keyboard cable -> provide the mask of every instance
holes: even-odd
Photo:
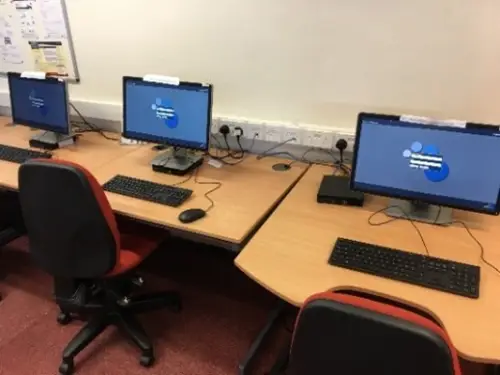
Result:
[[[462,225],[466,230],[470,237],[476,242],[480,249],[480,257],[482,261],[494,270],[500,275],[500,270],[486,259],[484,253],[484,248],[483,246],[478,239],[474,236],[472,232],[465,222],[459,220],[455,220],[451,223],[456,223]]]
[[[400,219],[401,218],[391,218],[381,222],[372,222],[372,218],[378,214],[384,212],[388,209],[393,208],[398,208],[402,212],[405,217],[412,225],[416,230],[422,242],[426,252],[428,256],[431,256],[424,238],[420,230],[415,223],[411,218],[406,212],[406,211],[399,206],[393,205],[394,206],[385,207],[371,214],[368,220],[369,225],[374,226],[379,226],[387,224]]]
[[[399,206],[390,206],[379,210],[373,213],[368,219],[368,223],[373,226],[378,226],[386,224],[401,219],[399,218],[391,218],[381,222],[372,223],[371,219],[378,214],[383,212],[390,208],[398,208],[403,214],[407,220],[409,220],[418,233],[425,248],[427,255],[430,256],[430,253],[426,244],[423,236],[421,232],[415,223],[405,211]],[[454,220],[451,224],[458,224],[462,225],[468,234],[479,247],[480,251],[480,260],[500,275],[500,269],[486,259],[484,252],[484,248],[480,241],[476,238],[468,226],[464,221]],[[443,207],[439,206],[439,210],[433,223],[431,224],[436,225],[438,220],[441,213],[442,208]]]

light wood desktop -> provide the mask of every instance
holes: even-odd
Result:
[[[206,162],[195,172],[199,182],[221,182],[223,186],[209,195],[216,204],[203,219],[187,224],[181,223],[178,218],[179,214],[186,209],[195,208],[207,209],[211,202],[203,195],[216,186],[196,183],[194,177],[179,186],[193,190],[193,195],[178,208],[174,208],[110,193],[106,193],[114,210],[125,215],[167,227],[178,234],[193,233],[211,239],[215,239],[217,245],[237,250],[261,223],[303,174],[308,166],[295,162],[290,170],[283,172],[277,172],[272,169],[272,165],[282,160],[270,157],[258,161],[254,155],[249,155],[244,161],[234,166],[225,165],[221,168],[210,167]],[[174,185],[185,180],[188,176],[176,176],[152,171],[150,162],[159,153],[146,146],[104,166],[95,174],[100,183],[104,183],[116,175],[120,174],[164,184]]]
[[[480,248],[459,223],[446,228],[417,222],[431,255],[481,266],[480,299],[471,299],[331,266],[327,262],[337,237],[343,237],[418,253],[425,254],[425,249],[417,232],[408,220],[400,220],[379,226],[368,225],[369,215],[385,206],[388,200],[369,196],[363,208],[347,207],[316,203],[316,195],[323,175],[331,173],[331,168],[313,165],[238,256],[235,262],[240,269],[257,282],[290,303],[299,306],[313,293],[334,289],[345,289],[366,291],[407,303],[430,313],[446,328],[454,345],[463,357],[479,362],[500,363],[500,274],[480,260]],[[500,218],[454,210],[454,219],[465,221],[485,249],[484,256],[490,262],[500,269]],[[378,214],[371,221],[384,221],[388,218],[383,214]]]
[[[82,133],[75,144],[53,151],[53,158],[58,159],[62,159],[78,163],[89,169],[93,173],[101,166],[132,151],[137,150],[140,146],[120,146],[118,142],[106,139],[97,133]],[[7,117],[0,117],[0,144],[29,149],[29,139],[37,133],[28,127],[22,126],[14,126],[10,125],[11,119]],[[18,185],[18,174],[19,164],[3,161],[0,160],[0,186],[11,189],[17,189]],[[110,134],[116,137],[116,134]]]

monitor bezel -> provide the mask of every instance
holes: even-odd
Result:
[[[58,78],[48,77],[42,80],[33,78],[22,77],[20,73],[10,72],[7,75],[8,77],[9,95],[11,107],[11,115],[14,123],[19,125],[26,126],[63,135],[69,135],[71,132],[71,126],[69,106],[69,100],[68,85],[66,81]],[[12,79],[18,79],[28,81],[34,81],[41,82],[48,85],[60,85],[63,87],[65,99],[65,118],[68,120],[65,128],[56,127],[50,124],[22,119],[21,117],[17,116],[12,93]]]
[[[213,86],[214,85],[192,82],[181,81],[178,86],[194,88],[208,88],[208,97],[207,120],[205,144],[205,147],[194,147],[188,142],[184,142],[181,140],[163,137],[148,137],[148,134],[140,133],[145,136],[131,135],[127,127],[126,113],[127,105],[127,92],[126,87],[128,82],[135,82],[145,84],[149,86],[175,88],[177,86],[169,84],[157,82],[145,81],[140,77],[123,76],[123,105],[122,122],[123,126],[122,131],[122,135],[126,138],[142,141],[166,145],[193,150],[208,151],[210,147],[210,133],[212,118],[212,108]]]
[[[495,207],[491,209],[472,208],[468,206],[455,205],[447,203],[443,203],[442,197],[429,195],[423,199],[419,197],[412,196],[412,192],[405,194],[392,193],[390,194],[384,191],[379,191],[378,189],[360,188],[356,187],[355,179],[357,164],[357,157],[361,133],[362,122],[365,118],[401,121],[401,116],[362,112],[358,114],[356,131],[352,164],[352,170],[350,178],[350,188],[353,190],[379,196],[400,199],[410,201],[415,201],[446,207],[464,210],[470,212],[474,212],[498,216],[500,213],[500,188]],[[479,125],[498,132],[499,128],[498,126],[484,124],[480,124]],[[479,124],[472,124],[471,125],[476,126]]]

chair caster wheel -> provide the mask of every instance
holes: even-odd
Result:
[[[140,365],[147,368],[153,366],[154,362],[155,362],[155,358],[153,354],[143,354],[140,359]]]
[[[65,325],[69,324],[72,320],[72,318],[70,314],[68,313],[62,312],[61,311],[57,317],[57,322],[61,325]]]
[[[70,375],[73,373],[74,369],[74,364],[73,360],[63,360],[59,368],[59,371],[60,375]]]

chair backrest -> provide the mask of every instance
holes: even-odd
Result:
[[[22,212],[26,226],[30,244],[30,251],[38,263],[50,274],[57,277],[80,278],[97,278],[103,276],[115,266],[120,248],[120,238],[115,218],[103,190],[95,178],[85,168],[73,163],[51,159],[35,159],[22,164],[19,171],[19,193]]]
[[[430,319],[398,307],[360,297],[332,292],[327,292],[312,296],[304,305],[297,319],[290,356],[289,375],[386,375],[461,375],[457,353],[443,329]]]

